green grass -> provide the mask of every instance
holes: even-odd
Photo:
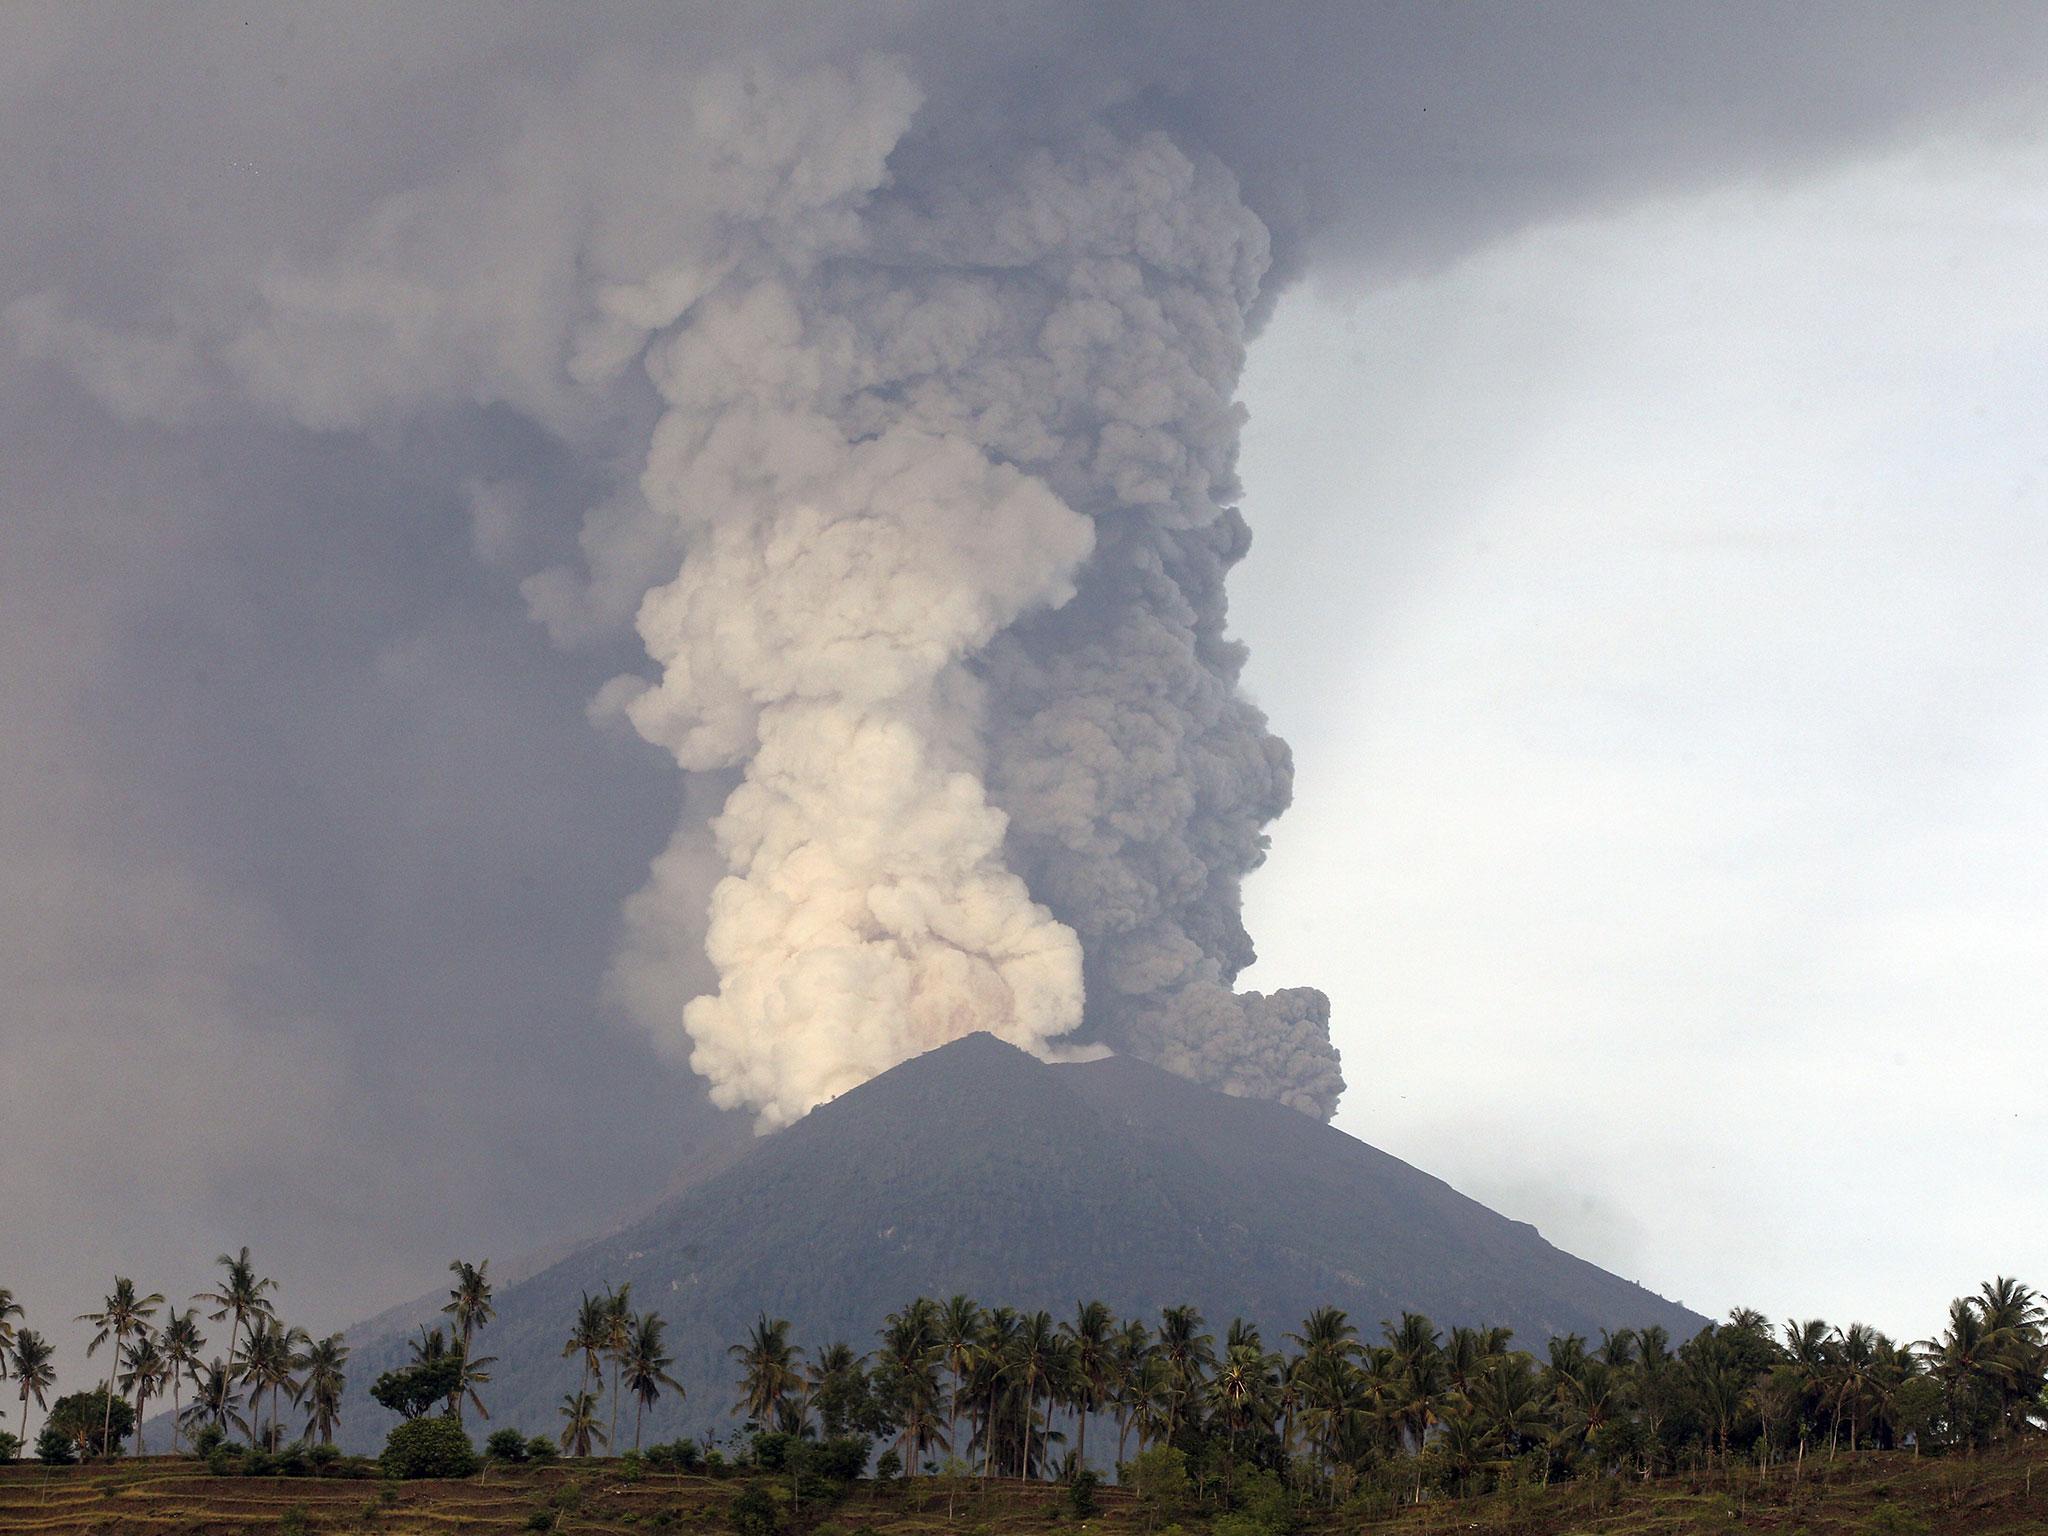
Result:
[[[729,1530],[725,1511],[740,1481],[660,1474],[625,1483],[614,1461],[497,1470],[467,1481],[388,1484],[374,1478],[214,1478],[194,1462],[155,1458],[103,1468],[0,1467],[0,1532],[18,1536],[276,1536],[294,1529],[337,1536],[484,1536],[527,1532],[535,1516],[557,1510],[570,1483],[582,1491],[556,1528],[566,1536],[657,1536]],[[2048,1532],[2048,1444],[1980,1457],[1916,1458],[1906,1453],[1869,1453],[1809,1467],[1807,1475],[1671,1477],[1652,1484],[1576,1484],[1405,1508],[1379,1519],[1346,1510],[1312,1516],[1303,1527],[1308,1536],[1379,1532],[1391,1536],[1714,1536],[1745,1531],[1801,1536],[2017,1536]],[[1072,1519],[1061,1488],[1010,1482],[952,1487],[927,1479],[881,1487],[863,1484],[837,1507],[784,1511],[787,1532],[852,1535],[867,1526],[880,1536],[1018,1536],[1087,1532],[1089,1536],[1160,1536],[1175,1524],[1189,1536],[1208,1531],[1212,1517],[1200,1512],[1159,1515],[1116,1488],[1100,1491],[1101,1511],[1084,1524]]]

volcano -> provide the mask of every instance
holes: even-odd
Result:
[[[477,1347],[499,1359],[485,1394],[494,1426],[552,1433],[561,1397],[578,1385],[578,1363],[561,1355],[581,1294],[631,1282],[634,1306],[663,1314],[687,1399],[665,1398],[645,1423],[650,1440],[727,1428],[735,1374],[725,1351],[760,1313],[787,1318],[806,1347],[839,1339],[869,1349],[885,1316],[918,1295],[956,1294],[1069,1317],[1082,1298],[1155,1322],[1162,1306],[1192,1302],[1219,1334],[1238,1315],[1260,1323],[1271,1345],[1319,1304],[1343,1307],[1368,1335],[1406,1308],[1438,1323],[1507,1324],[1528,1349],[1554,1334],[1657,1324],[1684,1338],[1705,1322],[1681,1306],[1551,1246],[1532,1226],[1502,1217],[1427,1174],[1328,1125],[1271,1102],[1228,1097],[1130,1057],[1052,1066],[982,1033],[902,1063],[753,1146],[621,1230],[577,1248],[498,1292],[498,1314]],[[377,1372],[406,1359],[405,1338],[385,1320],[354,1330],[344,1443],[374,1449],[392,1420],[366,1393]]]

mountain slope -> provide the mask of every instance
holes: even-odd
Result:
[[[1507,1323],[1532,1348],[1551,1333],[1660,1323],[1682,1337],[1703,1321],[1670,1302],[1563,1252],[1435,1179],[1339,1131],[1275,1104],[1226,1097],[1129,1058],[1051,1067],[983,1034],[916,1058],[826,1105],[635,1223],[500,1292],[498,1317],[478,1346],[500,1360],[486,1394],[496,1423],[551,1431],[560,1399],[578,1383],[578,1366],[560,1352],[581,1293],[630,1282],[635,1305],[666,1316],[688,1404],[665,1401],[646,1425],[650,1437],[723,1426],[733,1395],[727,1350],[759,1312],[789,1318],[806,1346],[841,1338],[866,1349],[885,1315],[918,1294],[966,1294],[1066,1316],[1083,1296],[1153,1320],[1162,1306],[1192,1301],[1219,1331],[1236,1314],[1260,1321],[1273,1341],[1319,1304],[1343,1306],[1366,1331],[1408,1307],[1438,1321]],[[402,1340],[358,1343],[345,1422],[350,1444],[375,1444],[389,1420],[365,1395],[377,1371],[404,1357]],[[623,1405],[622,1434],[631,1443],[632,1405]]]

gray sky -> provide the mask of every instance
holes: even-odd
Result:
[[[606,423],[570,440],[507,405],[400,413],[361,430],[317,431],[220,387],[204,347],[285,257],[330,251],[382,199],[476,163],[597,53],[621,49],[686,82],[702,56],[741,46],[810,61],[905,49],[935,122],[970,145],[1030,134],[1108,103],[1213,148],[1240,171],[1296,285],[1252,351],[1243,470],[1256,549],[1232,588],[1253,691],[1295,748],[1298,797],[1250,894],[1258,985],[1323,985],[1352,1087],[1337,1122],[1695,1307],[1819,1311],[1924,1333],[1945,1297],[1998,1268],[2048,1274],[2038,1182],[2047,899],[2038,873],[2048,671],[2034,618],[2042,573],[2040,11],[2009,7],[1692,9],[1310,7],[1276,30],[1238,8],[988,7],[949,27],[850,6],[749,34],[717,10],[607,9],[571,34],[555,10],[55,7],[8,10],[0,50],[0,307],[11,306],[0,391],[0,1206],[8,1215],[1,1273],[80,1369],[79,1313],[118,1271],[182,1297],[218,1250],[248,1241],[310,1326],[337,1325],[437,1279],[451,1252],[516,1251],[642,1204],[693,1146],[738,1133],[600,1001],[619,914],[684,808],[674,765],[591,729],[587,699],[638,655],[630,635],[560,651],[529,617],[518,581],[565,558],[608,477]]]

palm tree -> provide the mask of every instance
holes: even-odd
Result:
[[[16,1330],[13,1320],[25,1316],[22,1306],[15,1301],[12,1290],[0,1286],[0,1380],[4,1380],[8,1373],[9,1352],[15,1340]]]
[[[733,1410],[763,1424],[772,1423],[783,1397],[801,1389],[802,1379],[796,1367],[796,1351],[788,1337],[790,1325],[786,1319],[769,1319],[763,1312],[751,1328],[746,1343],[729,1347],[728,1353],[742,1365],[741,1400]]]
[[[563,1452],[574,1457],[587,1458],[592,1454],[593,1443],[608,1447],[609,1443],[604,1430],[598,1420],[598,1397],[587,1389],[565,1395],[560,1410],[564,1423],[559,1439]]]
[[[640,1449],[644,1411],[657,1401],[664,1386],[672,1389],[681,1397],[684,1388],[666,1372],[674,1359],[664,1351],[665,1322],[658,1313],[650,1312],[636,1318],[633,1336],[626,1351],[625,1379],[636,1400],[634,1450]]]
[[[1023,1390],[1023,1444],[1019,1470],[1019,1477],[1030,1476],[1032,1435],[1035,1421],[1038,1390],[1045,1382],[1053,1367],[1058,1335],[1050,1315],[1042,1310],[1026,1315],[1018,1331],[1011,1356],[1011,1367]]]
[[[212,1321],[230,1320],[227,1363],[231,1373],[235,1366],[239,1336],[246,1324],[253,1330],[256,1319],[272,1317],[275,1308],[266,1296],[276,1288],[273,1280],[256,1276],[249,1249],[245,1244],[235,1256],[220,1254],[215,1262],[228,1272],[218,1291],[195,1294],[193,1301],[213,1304],[219,1309],[208,1314]]]
[[[632,1343],[634,1331],[634,1317],[630,1307],[631,1282],[626,1282],[615,1293],[608,1291],[605,1308],[606,1323],[605,1350],[613,1364],[611,1415],[606,1445],[616,1442],[621,1370],[624,1359]]]
[[[104,1298],[102,1312],[78,1316],[76,1321],[93,1323],[99,1330],[88,1346],[88,1356],[111,1340],[114,1346],[110,1353],[105,1420],[101,1442],[104,1454],[111,1455],[114,1449],[110,1441],[111,1407],[117,1383],[120,1350],[131,1337],[144,1330],[158,1307],[164,1304],[164,1296],[155,1293],[139,1298],[132,1280],[117,1275],[113,1291]]]
[[[346,1384],[345,1369],[350,1351],[343,1334],[336,1333],[310,1345],[294,1364],[304,1372],[301,1393],[310,1410],[305,1433],[317,1443],[331,1443],[340,1419]]]
[[[475,1381],[488,1382],[488,1375],[472,1375],[469,1368],[473,1334],[494,1319],[493,1291],[488,1275],[488,1259],[478,1266],[459,1260],[450,1263],[449,1269],[457,1278],[450,1292],[450,1301],[440,1310],[451,1316],[464,1365],[464,1377]],[[458,1424],[462,1422],[464,1398],[476,1395],[466,1380],[450,1401]],[[479,1411],[489,1418],[478,1400]],[[477,1364],[495,1363],[494,1358]]]
[[[252,1328],[246,1343],[240,1376],[250,1384],[252,1409],[261,1392],[268,1390],[272,1399],[268,1432],[269,1448],[274,1454],[281,1442],[280,1394],[288,1394],[296,1405],[302,1390],[295,1374],[300,1346],[311,1342],[304,1330],[296,1327],[287,1329],[274,1317],[268,1317],[264,1327]]]
[[[581,1353],[584,1368],[578,1387],[589,1382],[594,1375],[601,1386],[602,1380],[602,1359],[610,1331],[608,1304],[604,1298],[593,1297],[586,1292],[582,1296],[577,1316],[562,1352],[564,1358]]]
[[[1144,1375],[1153,1350],[1150,1331],[1141,1320],[1132,1319],[1124,1322],[1112,1338],[1110,1356],[1110,1396],[1118,1431],[1117,1463],[1124,1462],[1128,1431],[1136,1415]]]
[[[236,1430],[249,1439],[254,1439],[248,1420],[242,1415],[243,1398],[233,1389],[234,1373],[217,1355],[210,1364],[194,1371],[195,1401],[181,1415],[185,1423],[195,1425],[212,1425],[224,1432]]]
[[[939,1309],[935,1324],[938,1346],[943,1364],[950,1374],[951,1388],[948,1398],[948,1444],[957,1445],[963,1379],[971,1368],[985,1329],[985,1313],[977,1302],[963,1294],[956,1294]]]
[[[1203,1317],[1192,1305],[1164,1308],[1157,1343],[1158,1354],[1167,1367],[1167,1381],[1170,1395],[1167,1407],[1166,1440],[1170,1442],[1179,1428],[1181,1413],[1196,1400],[1208,1369],[1215,1365],[1214,1339],[1202,1331]]]
[[[928,1298],[919,1297],[907,1308],[888,1317],[877,1356],[877,1376],[893,1407],[900,1427],[899,1450],[907,1472],[914,1476],[928,1449],[951,1449],[938,1418],[940,1394],[937,1373],[941,1350],[938,1327],[941,1308]]]
[[[21,1329],[15,1337],[11,1348],[11,1366],[18,1384],[18,1395],[22,1403],[21,1423],[18,1438],[25,1438],[28,1403],[32,1395],[38,1409],[47,1409],[46,1393],[55,1383],[55,1371],[50,1363],[55,1349],[34,1330]]]
[[[1235,1343],[1228,1347],[1209,1384],[1208,1394],[1215,1415],[1225,1426],[1229,1455],[1226,1465],[1226,1478],[1234,1476],[1238,1436],[1259,1425],[1270,1425],[1277,1405],[1278,1380],[1274,1358],[1262,1349],[1255,1330],[1238,1331],[1234,1326]]]
[[[1077,1415],[1077,1468],[1087,1466],[1085,1436],[1089,1417],[1100,1408],[1109,1386],[1112,1371],[1113,1337],[1117,1322],[1109,1308],[1097,1300],[1078,1305],[1075,1318],[1059,1327],[1071,1350],[1074,1403]]]
[[[196,1382],[205,1340],[198,1330],[192,1308],[184,1312],[169,1311],[161,1335],[161,1345],[173,1398],[173,1449],[175,1454],[182,1431],[181,1384],[189,1376]]]
[[[121,1362],[125,1368],[120,1378],[124,1393],[133,1393],[135,1404],[136,1452],[138,1457],[146,1454],[144,1435],[147,1398],[158,1391],[171,1370],[154,1336],[145,1329],[122,1351]]]

